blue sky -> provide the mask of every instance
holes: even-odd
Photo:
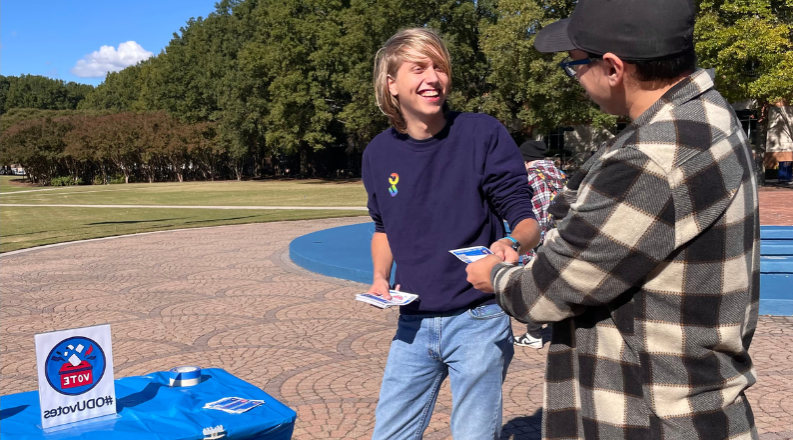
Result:
[[[206,16],[214,10],[215,0],[142,0],[128,1],[106,0],[2,0],[0,12],[0,75],[36,74],[64,80],[97,85],[103,81],[105,69],[123,66],[146,57],[148,52],[158,54],[168,43],[172,37],[191,17]],[[100,52],[101,46],[109,46]]]

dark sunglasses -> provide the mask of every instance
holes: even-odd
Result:
[[[570,57],[566,57],[559,65],[567,75],[571,78],[576,78],[577,69],[576,66],[587,65],[595,61],[601,59],[599,58],[591,57],[578,60],[573,60],[572,61]]]

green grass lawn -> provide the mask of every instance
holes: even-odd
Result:
[[[0,193],[20,191],[35,189],[37,188],[24,186],[22,183],[23,181],[21,176],[0,175]]]
[[[239,182],[234,181],[138,184],[67,187],[39,187],[21,186],[11,181],[20,178],[13,176],[0,176],[0,203],[4,204],[173,205],[224,206],[307,206],[330,207],[361,207],[366,205],[366,194],[362,184],[329,182],[314,180],[305,181]],[[367,215],[365,211],[315,210],[232,210],[161,208],[120,208],[28,207],[1,206],[0,211],[0,253],[42,245],[84,239],[162,230],[235,224]]]
[[[333,182],[316,180],[294,181],[231,181],[209,182],[162,183],[149,184],[145,183],[62,187],[20,187],[8,184],[4,179],[0,184],[1,203],[50,204],[118,204],[163,205],[286,206],[351,206],[360,207],[366,205],[366,193],[361,183]]]

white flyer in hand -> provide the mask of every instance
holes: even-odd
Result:
[[[487,247],[483,246],[476,246],[474,247],[464,248],[448,251],[467,264],[471,263],[492,254],[492,253]]]
[[[387,308],[393,306],[399,306],[406,305],[418,298],[418,295],[394,290],[388,290],[391,296],[391,300],[386,300],[381,296],[374,295],[369,293],[357,294],[355,299],[382,308]]]

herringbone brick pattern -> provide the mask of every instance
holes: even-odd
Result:
[[[290,263],[287,246],[294,237],[322,229],[369,220],[364,218],[256,224],[158,233],[62,245],[3,256],[0,262],[0,357],[0,390],[5,394],[37,389],[32,335],[46,331],[107,323],[112,325],[116,377],[138,375],[182,365],[222,368],[260,387],[299,412],[294,439],[369,438],[374,421],[374,410],[389,344],[395,329],[397,310],[382,311],[352,299],[367,286],[312,274]],[[751,349],[759,374],[759,383],[748,391],[763,439],[793,439],[793,318],[763,317]],[[504,439],[539,439],[545,350],[518,348],[505,384]],[[451,401],[448,382],[443,388],[425,439],[450,439],[449,420]]]

